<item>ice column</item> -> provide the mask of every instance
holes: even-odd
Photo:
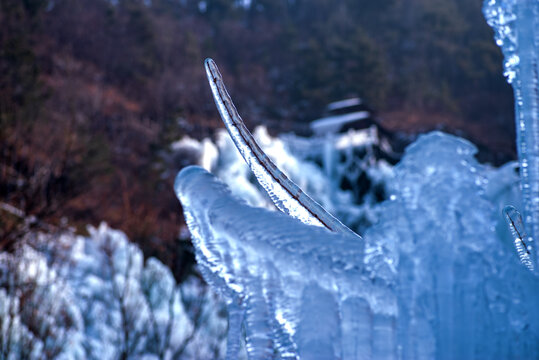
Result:
[[[530,236],[529,242],[539,237],[539,108],[537,46],[539,39],[539,2],[535,0],[485,0],[483,10],[488,24],[494,29],[496,43],[500,46],[505,57],[504,66],[504,74],[514,90],[517,139],[517,148],[519,156],[520,166],[522,197],[524,205],[524,221],[528,229]]]

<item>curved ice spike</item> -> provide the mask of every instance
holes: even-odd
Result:
[[[268,194],[279,210],[307,224],[325,227],[331,231],[350,234],[360,237],[325,210],[324,208],[306,194],[277,167],[261,149],[245,125],[234,105],[230,96],[227,91],[220,73],[214,61],[208,58],[204,61],[206,71],[216,105],[230,135],[236,146],[262,186]]]
[[[521,215],[515,207],[511,206],[504,206],[503,213],[504,217],[510,229],[519,258],[522,264],[527,267],[530,271],[535,273],[535,252],[532,248],[532,240],[526,233]]]

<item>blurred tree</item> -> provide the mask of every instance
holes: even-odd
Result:
[[[269,124],[272,129],[287,130],[320,116],[327,102],[360,95],[382,113],[382,119],[393,118],[411,132],[434,127],[432,118],[445,118],[457,128],[468,130],[494,124],[513,132],[511,89],[501,75],[501,55],[483,18],[480,0],[388,0],[370,1],[336,0],[151,0],[1,0],[0,7],[0,192],[1,200],[54,223],[63,215],[80,224],[104,220],[122,229],[143,246],[145,253],[158,256],[170,266],[183,256],[174,251],[181,211],[172,193],[172,178],[163,179],[159,158],[172,141],[185,134],[196,137],[211,136],[215,128],[222,126],[212,104],[202,64],[205,57],[215,57],[241,113],[250,124]]]

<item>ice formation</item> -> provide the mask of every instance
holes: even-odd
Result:
[[[380,205],[381,220],[364,234],[365,248],[355,239],[301,223],[278,213],[250,207],[231,193],[224,184],[202,169],[190,167],[179,173],[176,186],[193,235],[199,263],[205,277],[213,287],[228,299],[230,317],[229,358],[233,358],[241,332],[243,320],[250,358],[318,358],[317,354],[327,354],[322,358],[361,359],[397,358],[412,359],[533,358],[539,356],[539,315],[535,308],[539,295],[537,280],[519,264],[518,257],[512,251],[512,241],[499,214],[504,203],[516,201],[518,180],[511,166],[495,169],[478,164],[473,156],[475,149],[469,142],[444,134],[434,133],[423,137],[407,150],[405,157],[395,169],[395,178],[390,182],[391,200]]]
[[[535,272],[535,250],[529,241],[529,238],[525,230],[521,215],[514,207],[509,205],[504,208],[503,212],[507,223],[513,237],[514,243],[521,262],[532,272]]]
[[[389,341],[394,342],[395,332],[392,328],[397,310],[394,297],[381,279],[364,267],[362,261],[364,248],[361,240],[353,235],[329,232],[325,229],[306,225],[280,213],[251,207],[233,196],[224,184],[200,167],[189,167],[181,171],[176,186],[185,210],[186,219],[193,235],[199,264],[205,279],[227,299],[231,316],[237,316],[240,321],[230,320],[228,349],[237,349],[243,318],[246,334],[248,355],[255,360],[271,358],[275,350],[283,358],[297,358],[298,355],[305,359],[332,358],[336,348],[344,344],[347,352],[354,353],[355,339],[361,330],[376,328]],[[359,303],[365,312],[340,321],[339,310]],[[355,324],[357,316],[368,318],[372,316],[372,326]],[[376,354],[387,352],[387,346],[382,342],[371,350]],[[233,359],[238,355],[229,351],[229,358]],[[318,309],[315,316],[311,308]]]
[[[358,236],[329,213],[315,201],[305,193],[283,173],[273,163],[260,148],[244,124],[233,103],[225,87],[220,72],[212,59],[206,59],[205,64],[207,75],[217,107],[233,141],[247,163],[278,209],[307,224],[325,227],[333,231],[346,233],[352,235]]]
[[[257,127],[253,133],[254,138],[261,148],[282,172],[326,209],[344,222],[358,234],[377,220],[378,215],[374,205],[387,197],[386,181],[392,177],[392,166],[379,153],[388,153],[389,145],[377,135],[377,130],[373,128],[348,132],[329,138],[306,138],[288,134],[275,138],[270,136],[264,127]],[[170,154],[166,155],[165,161],[171,165],[178,164],[196,164],[201,166],[223,180],[230,188],[233,194],[245,200],[252,206],[275,209],[274,204],[255,178],[250,169],[237,150],[226,130],[222,129],[217,132],[213,141],[207,138],[200,141],[185,137],[172,144]],[[356,185],[361,183],[361,189]]]
[[[504,67],[507,80],[513,86],[515,101],[515,116],[517,135],[517,149],[519,154],[522,196],[524,211],[525,224],[529,229],[530,235],[526,242],[531,244],[535,240],[539,239],[539,96],[538,92],[539,84],[539,44],[539,2],[532,0],[484,0],[484,13],[488,23],[494,30],[496,43],[500,46],[505,57]],[[535,249],[535,257],[539,250]]]
[[[534,235],[527,237],[518,210],[505,204],[517,204],[521,201],[514,163],[497,169],[477,163],[475,146],[465,140],[437,132],[423,136],[406,149],[405,155],[386,180],[390,199],[374,206],[379,221],[366,230],[362,239],[346,231],[334,232],[316,226],[308,218],[297,216],[304,223],[283,214],[249,206],[231,192],[225,184],[200,167],[187,167],[179,173],[175,185],[192,235],[201,272],[212,287],[227,300],[229,319],[227,359],[235,359],[241,338],[245,338],[249,359],[479,359],[539,358],[539,279],[535,275],[536,266],[533,242],[539,223],[539,145],[537,141],[537,76],[534,41],[538,3],[534,1],[492,1],[485,2],[486,17],[497,32],[497,40],[506,54],[506,74],[515,86],[521,179],[526,222]],[[251,137],[232,104],[214,64],[210,60],[206,65],[217,105],[236,145],[265,189],[286,214],[311,213],[311,202],[292,201],[283,206],[281,195],[274,193],[275,187],[292,186],[287,178],[281,182],[279,170],[273,165],[259,165],[268,159]],[[523,73],[531,74],[524,83]]]

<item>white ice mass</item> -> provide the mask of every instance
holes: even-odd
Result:
[[[520,165],[523,194],[522,198],[514,163],[497,169],[478,163],[474,157],[476,147],[463,139],[437,132],[422,136],[408,148],[399,164],[382,176],[388,200],[370,205],[372,226],[361,226],[354,216],[339,217],[351,230],[362,232],[363,238],[336,229],[313,226],[294,212],[311,211],[311,202],[289,202],[287,206],[279,206],[279,194],[272,193],[273,186],[291,185],[287,177],[283,182],[277,166],[266,172],[259,180],[283,213],[252,207],[238,197],[248,176],[226,177],[226,164],[212,168],[230,187],[201,167],[188,167],[180,172],[175,184],[192,236],[200,269],[208,283],[226,299],[229,316],[227,359],[236,359],[241,339],[245,339],[248,359],[539,359],[539,280],[534,271],[536,255],[531,253],[539,222],[539,182],[537,156],[537,60],[533,40],[536,36],[538,1],[486,1],[485,5],[486,18],[496,31],[498,44],[506,46],[507,75],[515,87]],[[249,165],[268,158],[250,137],[221,83],[216,102],[236,144]],[[343,147],[340,136],[326,141],[322,165],[328,176],[339,167],[333,163],[339,155],[358,146],[352,142]],[[307,162],[308,146],[294,155],[294,146],[305,141],[315,145],[319,139],[303,140],[290,137],[277,140],[286,144],[284,157],[295,156],[303,167]],[[326,194],[344,194],[333,181],[326,179]],[[519,221],[518,211],[505,205],[523,203],[526,221]],[[349,209],[359,217],[361,204],[349,201]],[[323,196],[305,190],[324,206]],[[304,171],[295,181],[309,178],[310,172]],[[217,77],[209,78],[215,95]],[[530,226],[531,237],[525,235],[524,226]],[[531,73],[535,77],[523,77],[521,72]],[[217,155],[217,163],[226,155]],[[316,178],[321,169],[312,172]]]

